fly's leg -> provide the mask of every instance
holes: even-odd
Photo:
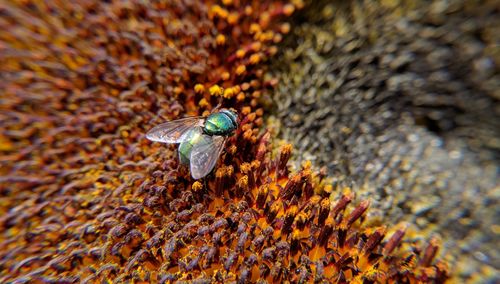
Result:
[[[212,109],[211,113],[214,113],[218,111],[222,106],[222,101],[223,101],[222,97],[219,97],[218,100],[218,104],[214,107],[216,108]]]

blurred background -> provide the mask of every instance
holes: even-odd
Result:
[[[275,116],[281,138],[294,142],[297,151],[296,162],[308,159],[320,166],[326,166],[339,183],[353,185],[357,194],[375,202],[370,213],[390,222],[408,221],[429,234],[439,233],[445,241],[446,252],[451,253],[454,272],[467,276],[489,268],[496,275],[500,267],[499,242],[499,200],[500,192],[498,174],[500,139],[500,72],[500,36],[496,31],[500,26],[498,1],[317,1],[297,16],[294,28],[272,70],[281,79],[274,96]]]

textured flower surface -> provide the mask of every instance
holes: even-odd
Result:
[[[189,1],[49,1],[16,1],[0,4],[0,153],[0,282],[24,283],[167,282],[196,280],[201,283],[229,281],[250,282],[326,282],[443,282],[448,276],[446,264],[434,259],[439,247],[438,239],[422,240],[403,224],[392,229],[365,221],[370,201],[355,201],[352,190],[331,183],[323,171],[314,170],[310,163],[305,163],[295,172],[289,172],[287,165],[292,149],[290,145],[275,146],[270,132],[262,130],[265,95],[278,82],[267,75],[264,63],[278,51],[277,45],[291,28],[287,18],[303,6],[303,2],[257,1],[252,2],[224,0],[220,3]],[[230,139],[214,173],[199,181],[192,180],[187,169],[179,165],[174,147],[149,142],[144,135],[153,125],[180,117],[206,114],[220,102],[225,106],[237,109],[241,116],[240,127]]]
[[[290,142],[301,155],[294,162],[299,165],[301,159],[309,159],[318,166],[324,166],[335,180],[349,184],[359,199],[368,198],[372,201],[369,216],[382,219],[384,224],[403,221],[415,224],[427,234],[439,233],[443,240],[443,250],[460,282],[494,283],[500,281],[500,253],[498,249],[500,188],[499,184],[500,116],[499,108],[500,56],[496,47],[500,41],[500,34],[495,32],[500,26],[500,13],[493,1],[484,1],[473,6],[470,1],[346,1],[342,4],[330,1],[315,1],[313,6],[300,13],[301,21],[294,21],[294,29],[280,49],[280,53],[271,70],[279,83],[273,93],[277,111],[273,114],[282,125],[277,136]]]

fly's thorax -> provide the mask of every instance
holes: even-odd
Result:
[[[182,164],[189,164],[189,161],[191,154],[193,146],[199,142],[202,138],[202,133],[198,130],[199,128],[197,129],[191,129],[189,132],[185,133],[186,137],[183,142],[179,145],[178,151],[179,155],[179,159]]]
[[[238,120],[238,116],[237,113],[231,110],[227,109],[222,109],[220,112],[228,116],[231,120],[235,126],[237,128],[239,124]]]
[[[238,126],[238,121],[237,116],[234,112],[224,109],[219,112],[215,113],[208,116],[205,122],[204,129],[205,133],[209,135],[228,135],[234,131]]]

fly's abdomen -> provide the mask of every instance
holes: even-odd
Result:
[[[178,151],[179,155],[179,159],[182,164],[189,164],[191,154],[193,146],[200,141],[201,137],[202,134],[196,129],[191,129],[186,135],[187,138],[179,145]]]
[[[227,110],[223,110],[217,113],[214,113],[208,116],[205,123],[204,130],[208,135],[228,135],[232,132],[237,128],[237,118],[235,114]]]

